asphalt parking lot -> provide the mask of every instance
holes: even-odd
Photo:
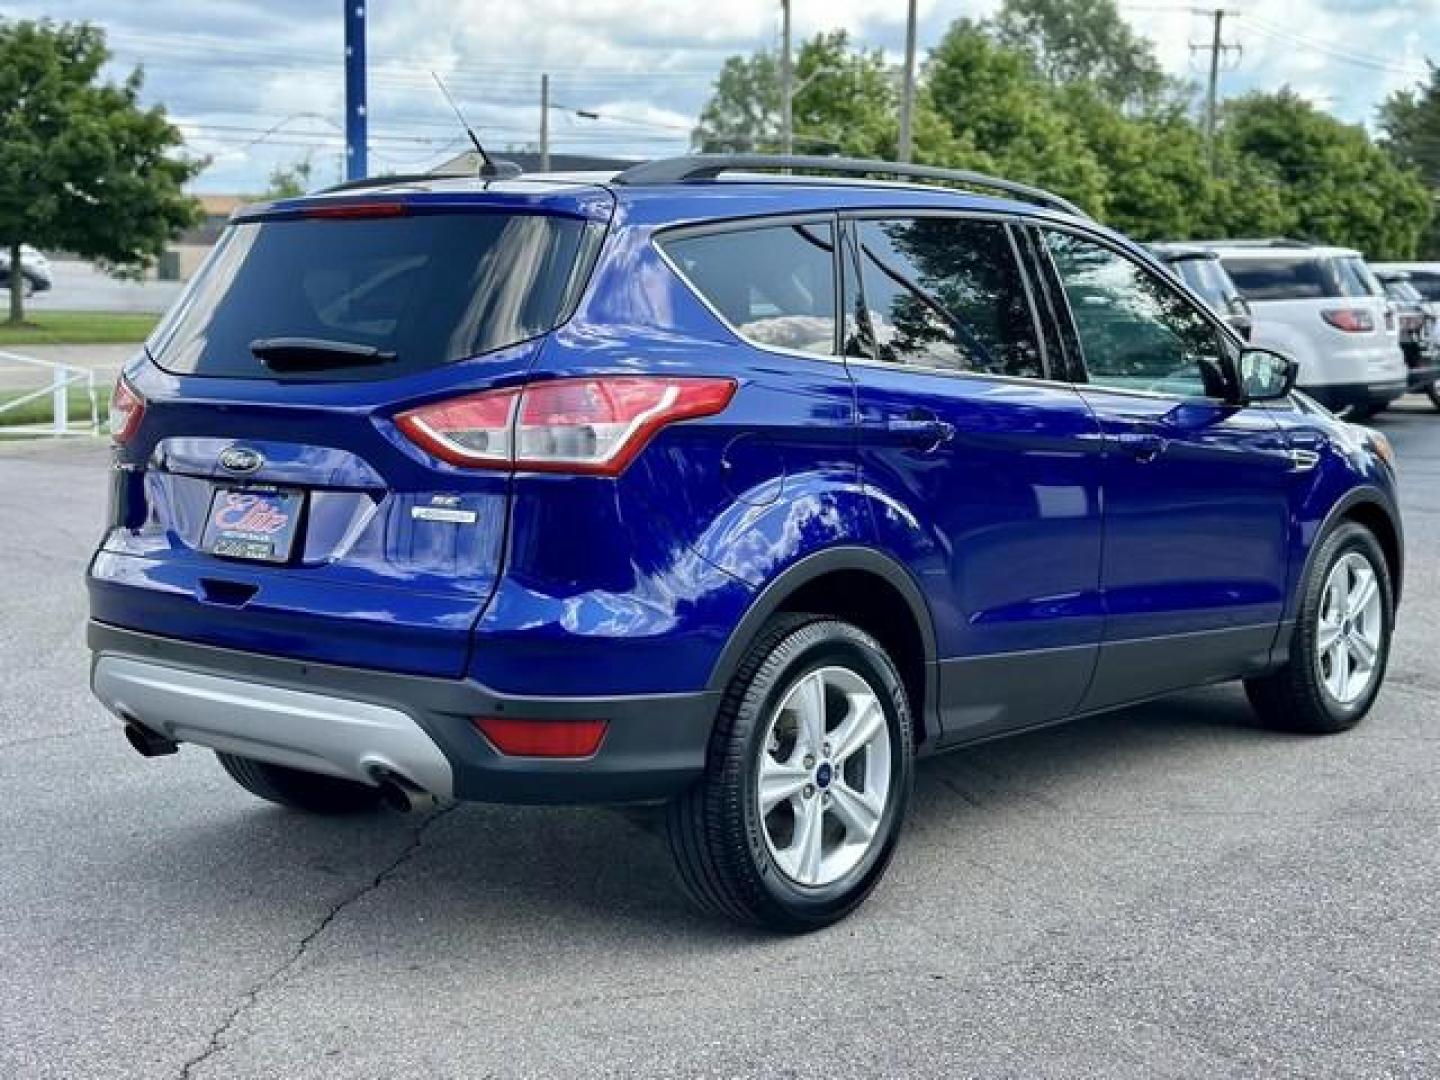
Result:
[[[673,883],[663,842],[642,819],[607,810],[526,810],[468,804],[417,817],[310,820],[256,802],[195,747],[153,762],[137,757],[87,691],[82,570],[100,524],[106,452],[94,443],[0,445],[0,1077],[1016,1076],[1437,1076],[1440,1057],[1440,415],[1414,401],[1379,421],[1401,455],[1410,565],[1390,678],[1373,716],[1352,735],[1316,740],[1258,730],[1238,689],[1220,688],[968,751],[923,765],[908,832],[887,880],[856,917],[824,933],[794,940],[738,931],[691,913]]]

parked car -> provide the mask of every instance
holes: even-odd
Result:
[[[1153,243],[1148,246],[1152,253],[1235,329],[1242,339],[1250,341],[1253,330],[1253,316],[1249,305],[1229,275],[1215,252],[1203,247],[1179,243]]]
[[[53,282],[49,260],[45,255],[30,245],[26,244],[21,246],[21,270],[24,278],[26,294],[48,291],[52,286]],[[10,281],[11,255],[8,249],[0,251],[0,289],[8,289]]]
[[[1407,391],[1408,374],[1400,348],[1397,315],[1361,254],[1351,249],[1315,246],[1292,240],[1215,241],[1205,245],[1218,253],[1227,271],[1251,305],[1255,323],[1252,342],[1294,357],[1300,365],[1299,386],[1330,409],[1359,420],[1382,410]]]
[[[1436,382],[1440,377],[1440,335],[1437,331],[1440,304],[1428,302],[1412,285],[1410,272],[1376,267],[1375,273],[1397,311],[1401,345],[1408,371],[1409,389],[1413,392],[1425,392],[1436,407],[1440,409],[1440,392],[1436,388]]]
[[[1407,273],[1412,286],[1430,303],[1440,304],[1440,263],[1432,262],[1415,262],[1411,263],[1391,262],[1372,264],[1375,270],[1397,271]]]
[[[93,688],[145,756],[209,746],[239,785],[269,801],[320,813],[421,805],[432,797],[524,803],[661,801],[681,879],[705,908],[792,932],[828,924],[855,909],[880,879],[902,832],[917,757],[1210,683],[1241,678],[1265,723],[1315,734],[1350,729],[1370,710],[1385,674],[1404,558],[1391,449],[1384,438],[1291,399],[1294,361],[1250,347],[1139,247],[1049,194],[996,179],[888,163],[741,155],[665,159],[597,179],[400,177],[250,208],[235,216],[209,262],[118,381],[110,417],[116,446],[109,523],[88,571]],[[875,174],[966,183],[1005,197],[867,179]]]

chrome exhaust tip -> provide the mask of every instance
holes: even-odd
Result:
[[[143,757],[152,758],[176,753],[179,745],[169,738],[151,730],[133,720],[126,720],[123,731],[126,739],[133,749]]]
[[[379,786],[381,798],[385,805],[394,810],[402,813],[421,812],[433,809],[438,804],[435,796],[398,776],[390,775],[381,781]]]

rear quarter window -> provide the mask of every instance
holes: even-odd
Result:
[[[832,355],[836,349],[836,310],[833,226],[827,222],[770,225],[659,238],[658,246],[711,308],[741,336],[756,344],[819,355]]]
[[[591,264],[602,227],[571,218],[536,214],[486,212],[420,215],[373,219],[308,219],[241,223],[231,227],[177,309],[151,344],[157,364],[170,372],[203,376],[324,379],[374,378],[417,371],[500,349],[548,332],[567,316]],[[303,338],[372,348],[395,355],[387,364],[287,373],[270,370],[250,353],[251,342],[269,338]]]

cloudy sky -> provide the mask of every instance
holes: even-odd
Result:
[[[601,114],[598,120],[556,110],[551,122],[552,150],[646,156],[682,151],[717,68],[727,55],[775,45],[779,33],[778,0],[369,0],[371,166],[406,171],[424,167],[463,148],[428,71],[442,74],[489,145],[522,146],[536,140],[540,72],[551,72],[553,102]],[[272,167],[309,159],[317,181],[332,181],[340,170],[343,114],[341,0],[0,0],[0,16],[92,20],[108,29],[119,67],[145,66],[147,98],[165,103],[195,151],[214,159],[195,187],[210,192],[258,192]],[[1347,120],[1367,123],[1386,94],[1424,78],[1426,55],[1440,60],[1440,0],[1224,0],[1238,14],[1226,21],[1227,54],[1222,86],[1225,94],[1288,84]],[[1187,0],[1121,0],[1124,13],[1151,39],[1168,70],[1200,81],[1207,58],[1191,48],[1209,40],[1210,24]],[[796,36],[844,26],[858,42],[900,55],[906,0],[792,0]],[[989,15],[999,0],[920,0],[922,52],[954,17]]]

